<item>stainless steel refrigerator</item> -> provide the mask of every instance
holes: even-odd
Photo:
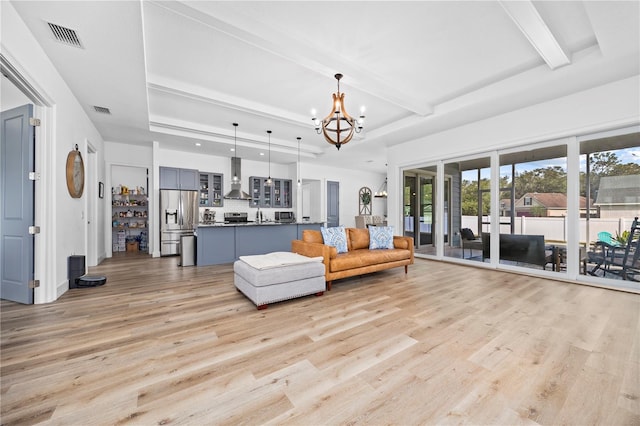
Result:
[[[198,191],[160,190],[160,236],[161,248],[160,252],[161,256],[179,255],[181,252],[181,236],[194,236],[194,230],[197,226],[199,217],[198,198]]]

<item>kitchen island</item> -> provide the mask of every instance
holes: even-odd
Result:
[[[252,223],[230,224],[217,223],[213,224],[200,224],[197,228],[197,244],[196,265],[201,266],[232,263],[241,256],[263,254],[279,251],[291,252],[291,240],[302,239],[302,232],[306,229],[319,230],[324,224],[319,222],[280,223],[267,222],[265,223]]]

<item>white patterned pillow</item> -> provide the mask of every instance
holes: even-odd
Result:
[[[323,238],[324,244],[331,246],[336,247],[338,253],[345,253],[348,251],[345,227],[339,226],[341,227],[332,227],[328,228],[322,227],[321,231]]]
[[[383,226],[370,226],[369,228],[370,242],[369,249],[394,249],[393,236],[394,230],[392,226],[385,227]]]

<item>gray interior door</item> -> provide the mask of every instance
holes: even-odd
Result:
[[[338,226],[340,221],[339,216],[339,182],[331,181],[327,181],[327,227],[333,227]]]
[[[34,238],[29,232],[29,226],[34,225],[34,181],[29,179],[29,172],[34,171],[35,151],[34,131],[28,120],[33,116],[33,105],[26,105],[1,112],[1,146],[0,153],[1,169],[0,174],[1,202],[1,229],[0,298],[27,304],[33,304],[33,289],[28,285],[34,276]]]

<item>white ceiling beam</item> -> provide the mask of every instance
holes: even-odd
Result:
[[[337,70],[345,75],[345,82],[352,87],[419,115],[426,116],[433,113],[433,107],[410,94],[400,92],[394,85],[354,62],[333,52],[318,44],[311,46],[280,31],[275,30],[269,27],[262,22],[251,19],[245,16],[239,17],[223,2],[216,2],[214,11],[208,2],[193,2],[188,5],[180,2],[157,2],[156,4],[169,10],[194,20],[251,45],[292,62],[325,77],[334,75]]]
[[[499,3],[532,45],[537,51],[552,70],[570,64],[569,59],[557,41],[531,1],[503,1]]]
[[[188,122],[164,116],[156,115],[150,115],[149,130],[153,132],[176,136],[186,137],[214,142],[227,145],[231,147],[235,144],[241,147],[259,149],[264,149],[267,143],[264,139],[264,135],[257,136],[253,134],[244,132],[239,133],[236,140],[234,142],[234,134],[230,133],[229,129],[221,129],[214,126],[203,125],[198,123]],[[297,142],[272,138],[271,141],[271,150],[286,153],[290,153],[298,147]],[[314,158],[323,152],[323,147],[319,147],[311,144],[302,144],[300,150],[300,155],[304,157]]]
[[[201,87],[151,74],[148,74],[147,85],[149,91],[154,91],[166,93],[176,96],[186,98],[248,113],[259,116],[305,127],[310,127],[310,121],[309,117],[301,114],[296,114],[270,105],[266,105]]]

